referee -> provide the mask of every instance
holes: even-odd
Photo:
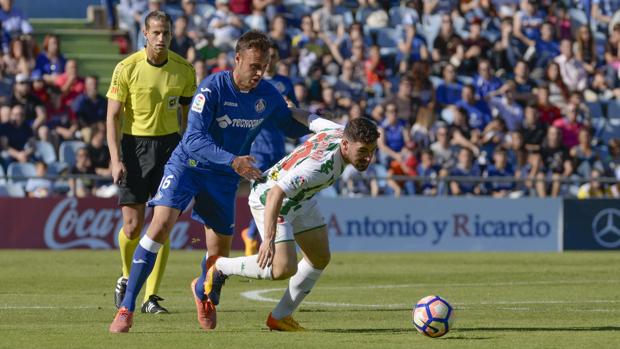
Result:
[[[186,125],[190,102],[196,89],[195,72],[190,63],[180,56],[168,50],[171,40],[171,17],[162,11],[153,11],[146,16],[143,31],[146,41],[145,48],[122,60],[115,68],[107,95],[108,100],[107,119],[107,138],[110,154],[113,180],[119,187],[119,202],[123,217],[123,225],[118,236],[122,265],[122,275],[117,281],[114,298],[117,309],[124,298],[133,255],[144,225],[146,203],[157,191],[166,162],[179,141]],[[153,271],[147,281],[145,296],[141,311],[145,313],[168,313],[158,302],[164,300],[156,294],[163,275],[170,247],[169,239],[159,254]],[[179,105],[181,109],[180,126],[178,115]],[[121,123],[121,109],[125,115]]]

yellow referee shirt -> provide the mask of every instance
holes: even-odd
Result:
[[[113,74],[111,84],[106,96],[123,103],[125,118],[122,124],[122,133],[138,136],[158,136],[171,134],[179,131],[177,112],[180,100],[184,104],[190,103],[196,89],[195,73],[191,64],[174,52],[168,50],[168,58],[166,63],[160,66],[155,66],[148,62],[144,48],[118,63]]]

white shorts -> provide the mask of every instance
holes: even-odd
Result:
[[[310,200],[301,204],[301,207],[296,210],[292,210],[286,215],[279,215],[276,230],[275,243],[290,241],[294,241],[294,235],[308,231],[325,225],[324,219],[318,208],[318,203],[314,200]],[[265,206],[249,206],[262,239],[264,240],[264,212]]]

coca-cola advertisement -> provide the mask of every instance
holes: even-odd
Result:
[[[0,248],[57,249],[116,249],[118,245],[117,235],[123,223],[121,211],[116,199],[64,197],[39,199],[25,198],[0,198]],[[171,249],[205,249],[203,225],[191,219],[191,210],[187,210],[180,217],[170,234]],[[235,237],[233,241],[233,249],[241,249],[243,245],[238,232],[247,225],[251,216],[247,204],[247,198],[237,198]],[[152,209],[148,208],[146,214],[147,228],[152,216]]]

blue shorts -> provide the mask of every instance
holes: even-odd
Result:
[[[197,221],[212,229],[217,233],[229,236],[233,234],[234,227],[235,205],[236,193],[239,182],[237,178],[218,174],[210,170],[189,166],[169,160],[165,167],[163,176],[157,193],[153,199],[148,202],[148,206],[164,206],[173,208],[183,211],[194,197],[195,201],[192,212],[192,218]]]

